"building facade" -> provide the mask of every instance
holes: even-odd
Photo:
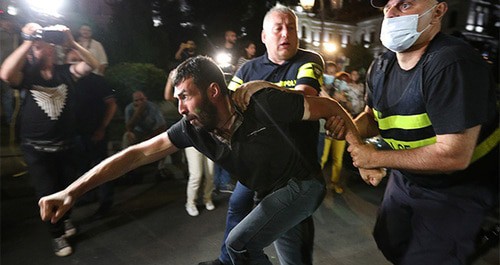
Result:
[[[327,59],[343,57],[343,48],[350,44],[362,45],[369,50],[374,57],[385,50],[379,39],[381,25],[383,18],[382,12],[356,20],[355,10],[351,10],[352,20],[348,18],[323,17],[316,12],[306,11],[300,7],[295,7],[296,12],[299,19],[299,36],[303,48],[309,49],[321,53]],[[448,11],[443,20],[443,31],[463,38],[479,50],[483,55],[497,64],[497,57],[500,23],[499,19],[500,5],[497,0],[448,0]],[[328,49],[335,46],[335,50]],[[349,3],[345,3],[344,8]]]

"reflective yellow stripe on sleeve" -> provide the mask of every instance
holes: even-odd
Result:
[[[228,86],[228,89],[234,91],[240,86],[243,84],[243,80],[242,80],[239,78],[235,76],[234,75],[230,82]]]
[[[393,129],[403,129],[407,130],[424,128],[432,125],[430,119],[426,113],[411,115],[397,115],[391,116],[384,118],[380,118],[380,112],[373,110],[380,129],[384,130]]]
[[[493,133],[479,144],[475,149],[473,155],[471,159],[471,164],[484,156],[494,149],[500,142],[500,129],[496,129],[494,133]],[[411,149],[426,146],[432,144],[436,142],[436,137],[431,137],[431,138],[414,141],[402,141],[391,139],[384,139],[394,150],[400,149]]]
[[[297,78],[297,79],[304,78],[310,78],[318,80],[318,83],[319,81],[321,86],[323,84],[322,75],[322,69],[318,64],[310,62],[303,65],[298,69]]]
[[[471,163],[475,162],[476,161],[488,153],[492,150],[499,144],[500,138],[500,130],[498,127],[491,135],[484,140],[478,145],[476,147],[474,151],[473,155],[471,159]]]

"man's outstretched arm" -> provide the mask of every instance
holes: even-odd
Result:
[[[58,221],[73,205],[78,198],[90,190],[106,182],[113,180],[142,165],[148,164],[158,160],[178,150],[170,141],[166,132],[149,140],[130,147],[104,160],[86,173],[62,191],[43,197],[39,201],[40,213],[42,220],[54,223]]]

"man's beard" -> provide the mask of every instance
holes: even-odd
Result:
[[[215,106],[204,96],[200,105],[199,110],[197,114],[199,121],[202,125],[203,128],[208,131],[213,131],[217,126],[217,110]]]

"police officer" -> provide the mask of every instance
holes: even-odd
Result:
[[[381,43],[390,50],[374,61],[367,77],[368,85],[371,92],[366,110],[357,120],[361,133],[368,137],[380,134],[393,150],[378,151],[368,145],[353,143],[348,148],[355,166],[365,168],[392,168],[391,173],[374,229],[374,237],[378,246],[388,260],[396,264],[466,264],[466,259],[474,252],[474,242],[485,213],[496,199],[498,183],[498,113],[495,106],[495,91],[488,66],[474,49],[464,42],[440,32],[442,19],[448,8],[445,0],[416,0],[412,1],[390,0],[371,0],[372,5],[383,8],[384,16],[381,32]]]

